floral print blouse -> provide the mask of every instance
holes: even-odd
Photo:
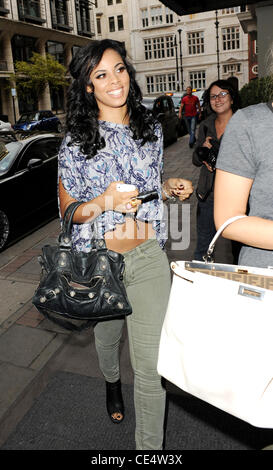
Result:
[[[129,126],[99,120],[100,134],[105,140],[106,145],[92,159],[86,159],[85,155],[81,152],[78,145],[68,145],[71,139],[68,133],[62,143],[59,154],[59,169],[58,174],[65,189],[74,199],[85,202],[93,199],[103,193],[112,181],[123,181],[128,184],[134,184],[140,192],[154,189],[158,191],[159,199],[141,204],[138,210],[136,220],[151,222],[156,234],[157,239],[162,249],[166,240],[166,223],[164,219],[163,203],[161,193],[161,177],[163,166],[163,142],[161,124],[156,124],[156,134],[159,139],[155,142],[147,142],[142,147],[139,141],[134,140]],[[95,223],[73,224],[72,236],[73,250],[89,252],[92,246],[92,237],[103,238],[105,232],[115,229],[116,224],[123,224],[125,219],[123,214],[113,211],[106,211],[95,219]]]

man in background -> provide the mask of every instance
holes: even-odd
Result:
[[[189,142],[189,147],[192,148],[196,140],[195,134],[197,121],[197,116],[199,112],[199,119],[201,116],[201,108],[200,103],[198,97],[192,94],[192,89],[189,85],[186,90],[186,95],[182,98],[180,107],[179,112],[179,118],[181,120],[183,108],[184,110],[184,116],[186,123],[189,135],[190,135]]]

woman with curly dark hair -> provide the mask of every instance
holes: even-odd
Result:
[[[133,312],[126,317],[131,361],[134,372],[134,391],[136,422],[136,449],[162,449],[165,406],[165,392],[157,371],[157,360],[160,334],[168,300],[170,285],[169,263],[163,249],[166,238],[163,219],[163,201],[175,196],[182,200],[188,198],[193,191],[191,182],[178,178],[170,178],[161,185],[163,148],[161,126],[141,103],[142,95],[136,82],[134,69],[127,61],[124,46],[118,41],[107,40],[95,41],[80,50],[71,62],[70,71],[73,78],[68,97],[67,130],[59,155],[59,199],[61,217],[70,202],[83,201],[74,214],[72,238],[74,250],[90,251],[93,233],[105,240],[107,248],[122,253],[125,260],[125,270],[124,281]],[[120,423],[124,416],[124,406],[122,397],[119,364],[119,346],[125,319],[98,322],[94,328],[95,342],[100,367],[106,382],[106,401],[108,414],[112,422]],[[155,190],[159,198],[143,203],[137,197],[139,192]],[[124,183],[132,185],[129,191],[121,192],[117,186]]]

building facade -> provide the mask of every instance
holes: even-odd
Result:
[[[213,81],[219,77],[225,79],[232,76],[237,79],[239,89],[249,81],[248,58],[248,34],[244,33],[237,16],[242,7],[229,8],[217,10],[217,20],[215,11],[182,16],[178,16],[158,1],[152,0],[128,0],[131,23],[131,49],[138,80],[144,95],[157,94],[164,92],[184,90],[189,85],[197,89],[205,89]],[[218,24],[216,29],[216,19]]]
[[[65,66],[67,66],[76,50],[94,38],[95,34],[94,14],[93,9],[94,5],[88,0],[0,0],[0,115],[8,116],[8,120],[13,123],[20,113],[36,109],[52,109],[56,112],[63,113],[65,106],[65,94],[63,88],[53,93],[47,88],[36,104],[31,96],[23,100],[18,97],[15,89],[8,87],[8,78],[14,71],[14,63],[18,60],[28,60],[34,51],[44,55],[48,53]]]
[[[138,82],[144,95],[158,95],[165,92],[182,91],[189,85],[197,89],[203,89],[219,77],[224,79],[232,76],[237,79],[239,89],[255,75],[254,53],[249,55],[249,34],[244,32],[238,18],[247,8],[236,7],[217,10],[217,19],[215,11],[179,16],[156,0],[0,0],[0,115],[7,115],[11,123],[23,112],[34,109],[52,109],[59,114],[65,110],[65,91],[52,92],[47,88],[36,104],[32,96],[23,100],[16,96],[16,90],[8,87],[8,78],[14,71],[15,60],[28,60],[34,51],[43,54],[50,53],[62,64],[67,67],[75,51],[95,38],[99,39],[110,38],[124,42],[130,60],[136,69]],[[251,59],[251,69],[248,67]]]
[[[124,43],[130,59],[132,60],[131,54],[130,25],[129,9],[130,5],[128,0],[97,0],[95,9],[95,13],[96,35],[97,39],[103,39],[105,38],[114,39]]]

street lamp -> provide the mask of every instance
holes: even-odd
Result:
[[[180,68],[181,78],[181,82],[182,92],[184,88],[183,72],[182,59],[182,44],[181,37],[182,29],[178,29],[179,39],[180,55]]]
[[[176,91],[180,91],[179,75],[178,66],[178,60],[177,49],[177,45],[176,34],[174,37],[175,56],[176,58]]]
[[[219,25],[218,16],[218,12],[216,9],[215,13],[216,17],[215,25],[216,29],[216,42],[217,48],[216,46],[217,60],[217,67],[218,81],[220,78],[220,69],[219,52]]]

